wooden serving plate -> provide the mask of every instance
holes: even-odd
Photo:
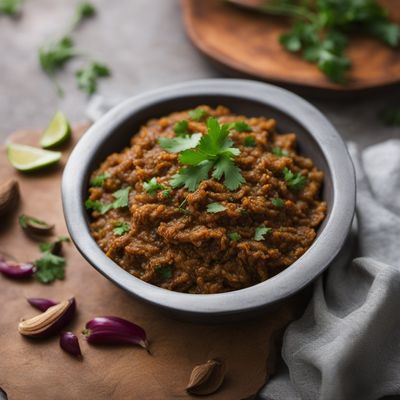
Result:
[[[290,27],[290,21],[284,18],[271,16],[221,0],[182,0],[184,23],[189,36],[198,49],[220,65],[226,67],[232,72],[295,88],[333,95],[360,92],[400,84],[400,48],[393,49],[370,37],[352,36],[347,53],[354,64],[348,74],[348,81],[346,85],[341,85],[330,82],[314,65],[302,60],[300,56],[285,51],[278,41],[279,35]],[[380,2],[387,7],[396,21],[400,20],[399,0],[387,0]]]

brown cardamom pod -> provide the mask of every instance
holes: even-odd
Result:
[[[192,371],[186,390],[188,393],[196,395],[207,395],[213,393],[218,390],[222,383],[224,379],[225,373],[225,366],[222,360],[216,359],[210,359],[206,363],[199,365],[195,366]]]
[[[19,187],[18,182],[14,179],[10,179],[0,185],[0,216],[6,215],[10,211],[17,206],[19,198]]]

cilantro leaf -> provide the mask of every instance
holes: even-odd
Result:
[[[78,70],[76,73],[76,77],[78,86],[78,88],[87,93],[89,96],[93,94],[97,91],[97,81],[99,78],[106,77],[110,75],[110,69],[105,65],[97,62],[93,62],[86,67],[86,68]]]
[[[41,258],[35,261],[36,270],[35,272],[35,276],[38,281],[45,284],[53,282],[55,280],[63,280],[65,276],[65,267],[66,263],[64,258],[53,254],[49,251],[44,251]]]
[[[172,177],[170,183],[173,188],[176,188],[182,186],[192,192],[196,190],[201,181],[208,179],[209,172],[212,167],[212,162],[206,161],[198,165],[182,168],[179,172]]]
[[[245,122],[243,121],[238,121],[233,123],[232,128],[236,129],[239,132],[249,132],[253,131],[252,127]]]
[[[62,68],[65,64],[65,63],[78,54],[74,47],[73,42],[70,36],[65,36],[59,40],[48,44],[39,48],[39,61],[42,68],[47,74],[52,75],[58,70]]]
[[[207,212],[212,213],[216,213],[221,212],[227,209],[226,208],[226,207],[221,204],[217,202],[212,202],[214,203],[209,203],[207,206]]]
[[[178,121],[174,126],[174,131],[177,136],[182,136],[189,135],[188,126],[188,121],[186,120],[180,120],[182,121]]]
[[[241,174],[240,170],[234,163],[231,159],[224,156],[219,159],[215,164],[215,168],[212,174],[212,176],[218,180],[224,175],[224,184],[228,189],[232,191],[237,189],[241,184],[245,182],[245,180]]]
[[[70,238],[65,236],[59,236],[58,239],[52,242],[43,242],[39,243],[39,248],[41,252],[50,252],[50,253],[58,255],[60,252],[61,254],[62,247],[62,243],[65,242],[70,242]]]
[[[129,193],[132,187],[128,186],[113,193],[115,201],[111,203],[104,203],[99,200],[95,200],[87,199],[85,203],[86,209],[91,209],[100,213],[101,214],[106,214],[109,210],[118,208],[127,207],[129,204]]]
[[[103,173],[91,179],[90,184],[93,187],[102,187],[104,184],[105,180],[109,178],[111,176],[107,173]]]
[[[15,16],[20,13],[22,2],[22,0],[0,0],[0,13],[2,13],[11,16]]]
[[[263,226],[259,226],[261,227],[257,227],[255,231],[254,238],[252,238],[256,241],[260,241],[265,240],[265,235],[269,234],[272,232],[272,228],[267,227]]]
[[[272,197],[271,202],[275,207],[280,208],[284,207],[285,203],[281,198],[273,198]]]
[[[244,145],[248,147],[254,147],[256,146],[256,142],[254,138],[255,137],[250,136],[246,136],[244,139]]]
[[[241,235],[239,233],[235,232],[231,232],[227,234],[229,235],[228,236],[231,241],[239,241],[241,239]]]
[[[291,171],[286,167],[283,169],[284,179],[286,182],[288,187],[296,191],[302,190],[307,182],[307,178],[302,175],[299,173],[294,173]]]
[[[166,266],[160,266],[155,269],[155,272],[164,280],[166,280],[172,278],[173,274],[172,267],[168,265]]]
[[[146,192],[153,196],[157,193],[158,190],[163,190],[167,188],[163,185],[157,182],[157,179],[154,177],[148,181],[143,183],[143,186]]]
[[[207,115],[207,111],[203,110],[205,109],[198,108],[197,109],[189,111],[188,114],[191,119],[195,121],[199,121],[204,117]]]
[[[289,154],[287,150],[282,149],[279,147],[276,147],[272,148],[272,153],[277,156],[280,157],[284,156],[288,156],[288,154]]]
[[[116,209],[117,208],[127,207],[129,203],[129,193],[131,189],[130,185],[128,187],[120,189],[112,194],[116,200],[112,203],[112,208]]]
[[[120,236],[124,234],[125,233],[129,232],[130,228],[130,224],[124,221],[117,221],[115,224],[115,229],[114,227],[113,232],[116,236]]]
[[[188,136],[172,138],[160,138],[159,143],[160,147],[169,152],[174,153],[178,153],[183,151],[189,149],[193,148],[197,146],[202,136],[200,133],[195,133],[194,135]]]

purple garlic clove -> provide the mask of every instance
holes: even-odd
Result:
[[[0,259],[0,273],[1,273],[9,278],[16,279],[24,279],[32,277],[35,268],[33,264],[27,263],[20,263],[12,261],[7,261],[3,259]]]
[[[53,301],[53,300],[42,298],[28,298],[27,300],[29,304],[33,306],[35,308],[43,312],[44,312],[49,308],[60,303],[56,302]]]
[[[37,338],[45,338],[59,332],[72,318],[76,309],[76,303],[74,298],[70,299],[59,303],[47,309],[45,312],[27,320],[22,320],[18,326],[18,330],[21,335]]]
[[[104,316],[102,317],[97,317],[87,322],[83,333],[88,343],[93,344],[115,345],[122,344],[130,344],[139,345],[148,350],[148,344],[145,331],[139,326],[122,318],[110,316]]]
[[[60,347],[66,352],[76,357],[81,358],[82,356],[78,338],[74,333],[70,332],[62,332],[60,336]]]

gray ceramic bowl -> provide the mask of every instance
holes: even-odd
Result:
[[[348,234],[355,209],[355,178],[353,166],[343,141],[328,120],[308,102],[290,92],[274,86],[245,80],[217,79],[187,82],[159,89],[129,99],[114,108],[92,126],[78,143],[70,156],[63,175],[62,192],[64,213],[70,235],[76,246],[89,263],[107,278],[134,296],[181,317],[193,320],[218,320],[247,317],[275,303],[292,295],[309,284],[331,264],[335,262]],[[90,174],[110,153],[119,151],[128,144],[131,137],[148,119],[165,115],[177,110],[187,109],[202,104],[225,105],[234,112],[250,116],[267,116],[276,118],[280,132],[293,132],[297,133],[300,152],[313,159],[315,163],[325,174],[323,197],[328,203],[328,214],[313,244],[302,257],[285,270],[267,281],[245,289],[222,294],[198,295],[173,292],[144,282],[126,272],[104,254],[91,236],[88,227],[89,217],[84,207]]]

